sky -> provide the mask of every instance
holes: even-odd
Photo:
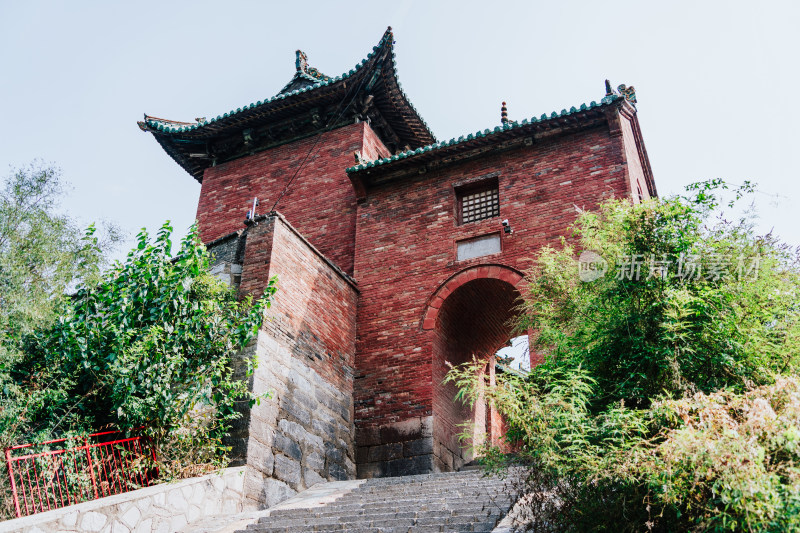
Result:
[[[749,179],[758,183],[759,230],[774,231],[790,244],[800,245],[800,221],[795,204],[800,198],[800,161],[795,154],[800,142],[799,86],[800,2],[517,2],[485,1],[261,2],[227,1],[45,2],[0,0],[0,105],[4,127],[0,128],[0,176],[37,158],[58,165],[72,186],[61,207],[84,223],[106,220],[117,223],[133,237],[142,226],[154,231],[167,219],[183,234],[194,220],[200,186],[135,124],[145,114],[185,121],[204,116],[209,118],[276,94],[293,77],[296,48],[306,52],[310,65],[333,77],[353,68],[377,44],[387,26],[393,26],[398,74],[405,92],[440,141],[500,124],[500,101],[507,101],[511,120],[519,120],[602,99],[605,79],[636,87],[640,123],[660,196],[680,193],[689,182],[720,177],[735,185]]]

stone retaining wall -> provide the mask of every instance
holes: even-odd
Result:
[[[244,501],[243,497],[244,467],[225,469],[219,473],[145,488],[0,523],[0,533],[16,532],[35,533],[81,533],[85,532],[110,533],[171,533],[179,531],[187,525],[206,517],[222,513],[234,514],[243,510]]]
[[[255,343],[242,353],[242,358],[255,357],[258,363],[250,382],[251,390],[257,394],[267,392],[271,395],[254,406],[234,423],[231,434],[232,458],[247,465],[244,489],[245,499],[260,507],[270,507],[319,482],[352,479],[356,476],[353,413],[353,376],[357,290],[351,280],[307,242],[280,215],[259,219],[248,228],[240,292],[258,296],[272,276],[277,276],[278,287],[266,320]],[[235,366],[244,367],[242,360]]]

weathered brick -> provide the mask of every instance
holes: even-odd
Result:
[[[557,245],[578,213],[574,207],[593,208],[606,198],[631,196],[631,182],[626,169],[632,156],[630,146],[601,126],[566,135],[554,136],[520,147],[437,168],[436,172],[375,170],[392,179],[382,179],[366,184],[364,201],[358,207],[354,274],[359,283],[358,331],[355,399],[356,439],[361,446],[409,441],[405,454],[430,453],[430,444],[393,430],[398,422],[434,415],[434,438],[447,444],[449,457],[443,459],[450,469],[456,467],[452,453],[461,456],[458,424],[475,416],[472,412],[454,403],[455,387],[440,385],[447,369],[445,362],[459,363],[474,354],[492,355],[513,333],[503,322],[511,317],[517,292],[513,287],[537,250],[547,244]],[[466,178],[496,172],[500,196],[500,217],[459,225],[455,214],[456,196],[453,185]],[[502,231],[502,219],[508,219],[514,234],[501,234],[502,252],[487,258],[456,261],[455,241]],[[437,291],[449,278],[458,279],[461,289]],[[373,427],[383,428],[376,443]],[[402,462],[395,464],[394,471],[407,470]],[[497,420],[491,418],[492,429],[497,431]],[[462,295],[472,290],[472,301]]]

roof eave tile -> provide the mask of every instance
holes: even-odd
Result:
[[[598,104],[595,100],[587,104],[582,104],[576,109],[575,105],[568,110],[564,109],[559,113],[553,111],[550,115],[542,114],[540,118],[533,117],[519,122],[507,123],[492,130],[488,129],[445,141],[436,142],[421,148],[406,151],[384,158],[356,165],[345,169],[348,174],[354,173],[426,153],[446,147],[452,147],[479,138],[487,137],[496,134],[534,124],[541,123],[571,115],[580,112],[609,105],[623,98],[618,95],[607,95]]]

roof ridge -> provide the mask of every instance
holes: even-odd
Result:
[[[622,99],[621,95],[611,94],[601,99],[600,104],[593,100],[588,104],[584,103],[577,107],[573,106],[568,110],[564,109],[559,113],[553,111],[549,116],[546,112],[538,118],[534,117],[520,121],[510,121],[492,129],[489,128],[448,140],[436,142],[416,149],[404,151],[394,155],[355,165],[346,169],[347,174],[379,166],[396,161],[443,148],[457,145],[477,138],[481,138],[533,124],[544,122],[607,105]]]
[[[285,93],[280,92],[270,98],[257,101],[202,122],[196,124],[152,117],[145,114],[145,120],[138,123],[140,128],[146,131],[149,127],[156,131],[168,133],[183,133],[197,130],[208,125],[250,109],[326,86],[351,77],[367,64],[384,45],[390,40],[393,45],[393,35],[391,26],[389,26],[378,43],[366,57],[352,69],[336,77],[328,77],[311,85]],[[406,97],[407,102],[417,114],[425,126],[430,131],[428,126]],[[184,124],[179,127],[171,127],[170,124]],[[394,54],[392,50],[392,60],[394,64]],[[292,84],[291,80],[288,85]]]
[[[149,120],[159,121],[172,123],[174,124],[178,124],[191,125],[194,123],[167,119],[162,118],[146,115],[148,114],[144,114],[144,118],[146,121]]]

